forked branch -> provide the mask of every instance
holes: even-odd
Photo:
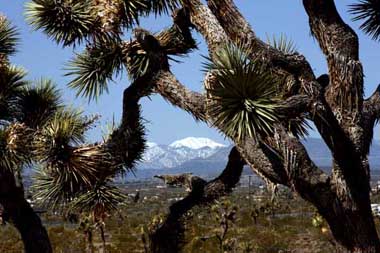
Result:
[[[150,235],[151,245],[151,251],[155,253],[173,253],[180,252],[181,247],[184,242],[184,237],[185,227],[184,229],[185,216],[192,208],[198,205],[209,205],[215,200],[230,193],[235,186],[239,182],[245,162],[241,157],[235,146],[229,154],[229,159],[227,164],[220,176],[209,182],[207,182],[197,177],[190,177],[194,179],[190,183],[192,186],[191,191],[188,196],[170,206],[168,215],[162,224]]]

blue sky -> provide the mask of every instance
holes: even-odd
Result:
[[[73,48],[63,48],[52,41],[39,31],[33,31],[26,22],[24,16],[24,5],[27,0],[0,0],[0,12],[4,13],[19,29],[21,44],[19,51],[12,59],[13,63],[23,66],[28,70],[30,79],[37,79],[41,77],[47,77],[54,80],[62,91],[65,103],[81,107],[88,114],[97,113],[102,115],[101,124],[89,134],[89,139],[93,141],[100,138],[104,123],[111,122],[114,117],[117,122],[120,117],[121,111],[122,91],[130,84],[125,72],[122,77],[109,85],[109,94],[105,94],[96,102],[88,103],[87,99],[75,97],[75,91],[67,88],[68,79],[65,75],[64,65],[73,57]],[[265,40],[267,34],[268,36],[284,34],[295,42],[298,51],[307,57],[317,76],[326,72],[326,64],[325,59],[315,40],[310,35],[307,18],[302,5],[302,1],[278,0],[234,0],[241,11],[251,24],[257,35]],[[148,137],[149,141],[166,144],[178,139],[190,136],[207,137],[220,142],[226,142],[223,136],[203,123],[196,123],[190,115],[170,105],[157,95],[142,101],[143,115],[147,121]],[[364,66],[365,76],[365,88],[366,96],[371,95],[380,80],[378,69],[380,57],[380,42],[375,42],[358,30],[359,23],[352,23],[347,13],[348,5],[355,1],[347,0],[340,0],[336,2],[343,19],[351,25],[358,33],[360,40],[360,57]],[[200,50],[193,53],[188,57],[180,59],[182,64],[172,64],[172,69],[178,78],[191,89],[198,91],[202,90],[203,75],[201,71],[202,55],[207,55],[207,50],[202,39],[198,34],[194,33],[194,37],[198,40]],[[170,25],[171,21],[169,17],[156,18],[152,16],[143,20],[140,26],[153,32],[157,32]],[[379,138],[379,129],[376,129],[375,138]],[[318,134],[312,131],[311,136],[315,138]]]

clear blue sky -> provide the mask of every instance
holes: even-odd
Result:
[[[122,90],[130,84],[125,72],[122,78],[109,85],[110,94],[105,94],[96,102],[88,103],[86,99],[74,97],[76,92],[66,87],[69,79],[65,77],[64,65],[73,55],[73,50],[69,48],[64,49],[50,40],[39,31],[33,31],[24,20],[24,5],[27,0],[0,0],[0,10],[18,27],[22,41],[17,55],[12,58],[12,62],[26,68],[29,72],[29,79],[35,79],[46,76],[55,80],[64,94],[65,103],[81,107],[88,113],[98,113],[102,115],[102,123],[111,121],[114,116],[117,121],[120,117],[121,112]],[[307,18],[302,5],[302,1],[278,0],[234,0],[251,24],[259,37],[265,39],[267,35],[276,35],[285,34],[296,43],[298,51],[305,55],[311,64],[316,74],[326,73],[326,66],[325,59],[316,42],[310,35]],[[145,98],[142,104],[144,118],[147,120],[148,140],[156,142],[166,144],[178,139],[190,136],[203,137],[208,137],[220,142],[225,142],[224,138],[215,130],[211,129],[205,124],[195,122],[191,116],[167,103],[160,96],[152,96],[150,100]],[[379,70],[380,50],[380,42],[375,42],[358,30],[359,23],[352,23],[347,12],[347,5],[355,1],[349,0],[340,0],[336,2],[343,19],[351,25],[357,32],[360,38],[361,60],[364,66],[365,74],[365,91],[367,96],[371,94],[380,80]],[[201,38],[194,33],[195,37],[200,44],[200,50],[183,59],[183,64],[173,64],[172,70],[183,83],[193,90],[201,91],[203,76],[201,72],[202,55],[207,55],[207,50]],[[152,16],[143,20],[141,26],[153,32],[157,32],[171,24],[170,18],[166,17],[156,19]],[[99,139],[102,127],[98,127],[88,136],[92,140]],[[379,129],[376,129],[375,137],[379,139]],[[311,131],[311,137],[316,137],[317,133]]]

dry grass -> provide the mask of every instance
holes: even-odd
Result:
[[[231,248],[226,252],[253,252],[257,253],[300,252],[335,252],[334,248],[330,241],[331,234],[322,234],[321,230],[312,226],[311,217],[314,211],[312,207],[298,198],[290,200],[286,198],[279,198],[277,204],[272,206],[268,200],[257,201],[248,198],[248,193],[240,189],[227,198],[230,203],[238,207],[236,219],[230,227],[226,237],[226,245]],[[186,192],[176,189],[152,189],[145,191],[141,191],[141,201],[135,204],[129,203],[120,209],[120,215],[115,215],[109,219],[106,225],[107,249],[109,253],[122,253],[145,252],[141,238],[141,227],[147,228],[147,224],[156,216],[165,214],[170,203],[168,200],[183,196]],[[214,239],[202,240],[202,237],[211,237],[220,232],[220,225],[216,218],[217,214],[210,212],[210,208],[195,208],[189,216],[193,217],[186,224],[187,230],[186,237],[187,243],[184,248],[185,253],[213,252],[220,253],[218,241]],[[53,247],[55,252],[69,253],[84,252],[85,246],[85,238],[83,232],[77,229],[76,225],[64,223],[60,218],[51,214],[43,216],[44,222],[47,226]],[[0,234],[2,238],[0,242],[0,252],[21,252],[22,244],[18,235],[14,228],[7,225],[0,228]],[[95,246],[100,245],[99,233],[95,229],[94,234]],[[253,209],[259,210],[259,215],[255,224],[252,214]]]

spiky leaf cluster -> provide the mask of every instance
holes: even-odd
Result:
[[[149,6],[146,0],[120,0],[122,3],[120,13],[120,17],[124,26],[128,28],[132,28],[134,24],[138,24],[139,22],[139,16],[141,16],[149,7]]]
[[[50,37],[58,43],[62,43],[65,46],[74,45],[88,39],[95,39],[112,36],[117,36],[122,33],[122,28],[130,28],[139,23],[139,17],[151,11],[160,13],[165,10],[174,8],[174,1],[159,1],[137,0],[33,0],[26,5],[26,13],[28,21],[36,30],[41,29]]]
[[[37,150],[44,162],[53,163],[51,164],[59,163],[62,159],[69,158],[69,154],[71,154],[71,147],[75,145],[79,145],[83,143],[85,139],[83,128],[85,123],[80,111],[72,110],[59,110],[53,117],[53,118],[46,123],[41,130],[40,136],[36,140],[36,146]]]
[[[285,34],[281,34],[279,37],[273,36],[271,39],[267,34],[267,43],[269,44],[276,49],[286,54],[294,54],[297,50],[295,45],[293,41],[288,39],[286,35]]]
[[[34,0],[26,4],[26,14],[28,22],[37,30],[42,30],[51,38],[58,43],[61,43],[65,46],[73,45],[77,42],[80,42],[90,34],[93,30],[95,19],[91,12],[91,8],[90,1],[86,0]]]
[[[306,117],[297,117],[299,118],[287,119],[288,118],[283,119],[283,121],[288,132],[297,138],[301,138],[307,136],[308,134],[308,130],[312,128],[311,127],[306,119]]]
[[[122,173],[126,171],[133,171],[136,164],[143,159],[143,154],[146,149],[145,130],[144,126],[141,121],[141,119],[136,119],[137,121],[133,128],[127,127],[120,128],[113,132],[109,137],[107,149],[110,154],[117,160],[120,165],[118,171]]]
[[[155,13],[156,15],[160,15],[168,13],[173,10],[179,7],[179,6],[182,2],[182,0],[148,0],[148,5],[149,11]]]
[[[109,159],[101,147],[97,146],[77,146],[84,143],[85,139],[86,120],[79,111],[67,110],[59,110],[52,119],[47,122],[35,138],[34,143],[34,149],[37,159],[43,166],[36,178],[35,186],[38,191],[39,196],[45,203],[52,204],[67,203],[79,193],[93,184],[100,176],[97,169],[100,164],[105,164]]]
[[[129,77],[133,80],[135,80],[147,73],[151,63],[150,59],[146,51],[143,50],[136,47],[134,51],[133,49],[128,53],[127,60],[127,64]]]
[[[175,25],[170,28],[156,35],[154,35],[143,29],[136,29],[134,30],[136,41],[133,43],[126,44],[123,50],[126,60],[128,73],[131,79],[135,80],[149,72],[154,72],[157,67],[164,68],[169,67],[168,60],[175,60],[170,56],[182,56],[190,53],[193,49],[197,48],[195,40],[191,36],[189,30],[183,31],[179,26]]]
[[[380,0],[359,0],[358,3],[352,4],[351,3],[349,11],[355,16],[353,19],[355,21],[364,20],[360,27],[365,33],[369,35],[375,40],[380,40]]]
[[[104,220],[105,215],[118,210],[118,206],[125,201],[126,195],[119,189],[111,184],[110,180],[107,180],[96,183],[94,187],[88,190],[77,198],[72,202],[71,209],[78,212],[82,212],[91,213],[95,219],[100,221]]]
[[[36,197],[41,199],[42,204],[49,205],[53,205],[53,208],[58,208],[62,205],[66,205],[79,196],[91,189],[98,181],[102,181],[104,177],[112,174],[114,164],[110,155],[106,153],[102,147],[97,145],[90,146],[74,147],[60,153],[66,157],[58,157],[45,162],[45,168],[39,170],[35,178],[33,188],[37,193]]]
[[[67,177],[63,179],[63,178],[56,175],[49,171],[40,169],[36,171],[33,179],[34,181],[31,189],[34,193],[34,198],[39,199],[41,204],[54,210],[58,210],[63,208],[65,206],[71,201],[78,192],[82,191],[83,184],[75,183],[75,179]],[[73,183],[69,183],[71,180]]]
[[[102,43],[96,43],[92,46],[88,46],[84,52],[75,56],[77,57],[69,63],[67,76],[73,76],[74,78],[69,84],[70,87],[77,89],[77,95],[82,95],[90,99],[96,99],[104,92],[108,92],[108,85],[109,81],[112,81],[113,76],[118,74],[122,69],[122,53],[119,42],[113,40],[109,40]]]
[[[46,79],[39,79],[34,86],[27,86],[20,92],[19,109],[19,113],[18,120],[24,123],[29,127],[34,129],[44,124],[63,106],[60,99],[61,95],[59,90],[56,87],[52,80]]]
[[[128,44],[124,49],[126,55],[126,59],[129,77],[134,80],[144,75],[156,65],[160,65],[159,60],[162,50],[160,43],[154,36],[147,31],[143,29],[134,29],[134,34],[137,42]]]
[[[0,54],[9,55],[10,55],[16,52],[16,48],[18,40],[17,36],[18,34],[15,27],[13,27],[9,21],[4,17],[3,18],[0,14]]]
[[[32,140],[32,131],[25,128],[24,124],[14,123],[6,127],[2,127],[0,130],[0,167],[3,169],[7,169],[11,171],[21,169],[22,165],[31,161],[30,153]]]
[[[276,112],[277,104],[276,88],[279,82],[259,64],[251,61],[244,52],[243,47],[227,44],[217,55],[213,61],[209,60],[206,66],[207,71],[211,71],[215,78],[215,84],[211,87],[207,87],[207,91],[211,101],[208,107],[209,113],[214,124],[227,136],[241,140],[246,137],[252,137],[258,139],[269,134],[273,133],[273,125],[277,122],[279,118]]]
[[[19,110],[20,103],[20,96],[22,93],[23,88],[27,86],[28,82],[25,81],[26,72],[21,68],[13,66],[6,66],[0,70],[0,121],[12,121]]]
[[[98,182],[109,176],[113,176],[118,166],[111,154],[107,152],[102,144],[92,145],[84,145],[85,139],[85,132],[94,121],[93,118],[83,117],[80,111],[70,110],[59,110],[52,119],[47,122],[39,132],[34,141],[34,148],[37,159],[42,165],[35,177],[34,190],[37,194],[36,197],[40,198],[42,203],[55,209],[68,205],[71,201],[90,189]]]

